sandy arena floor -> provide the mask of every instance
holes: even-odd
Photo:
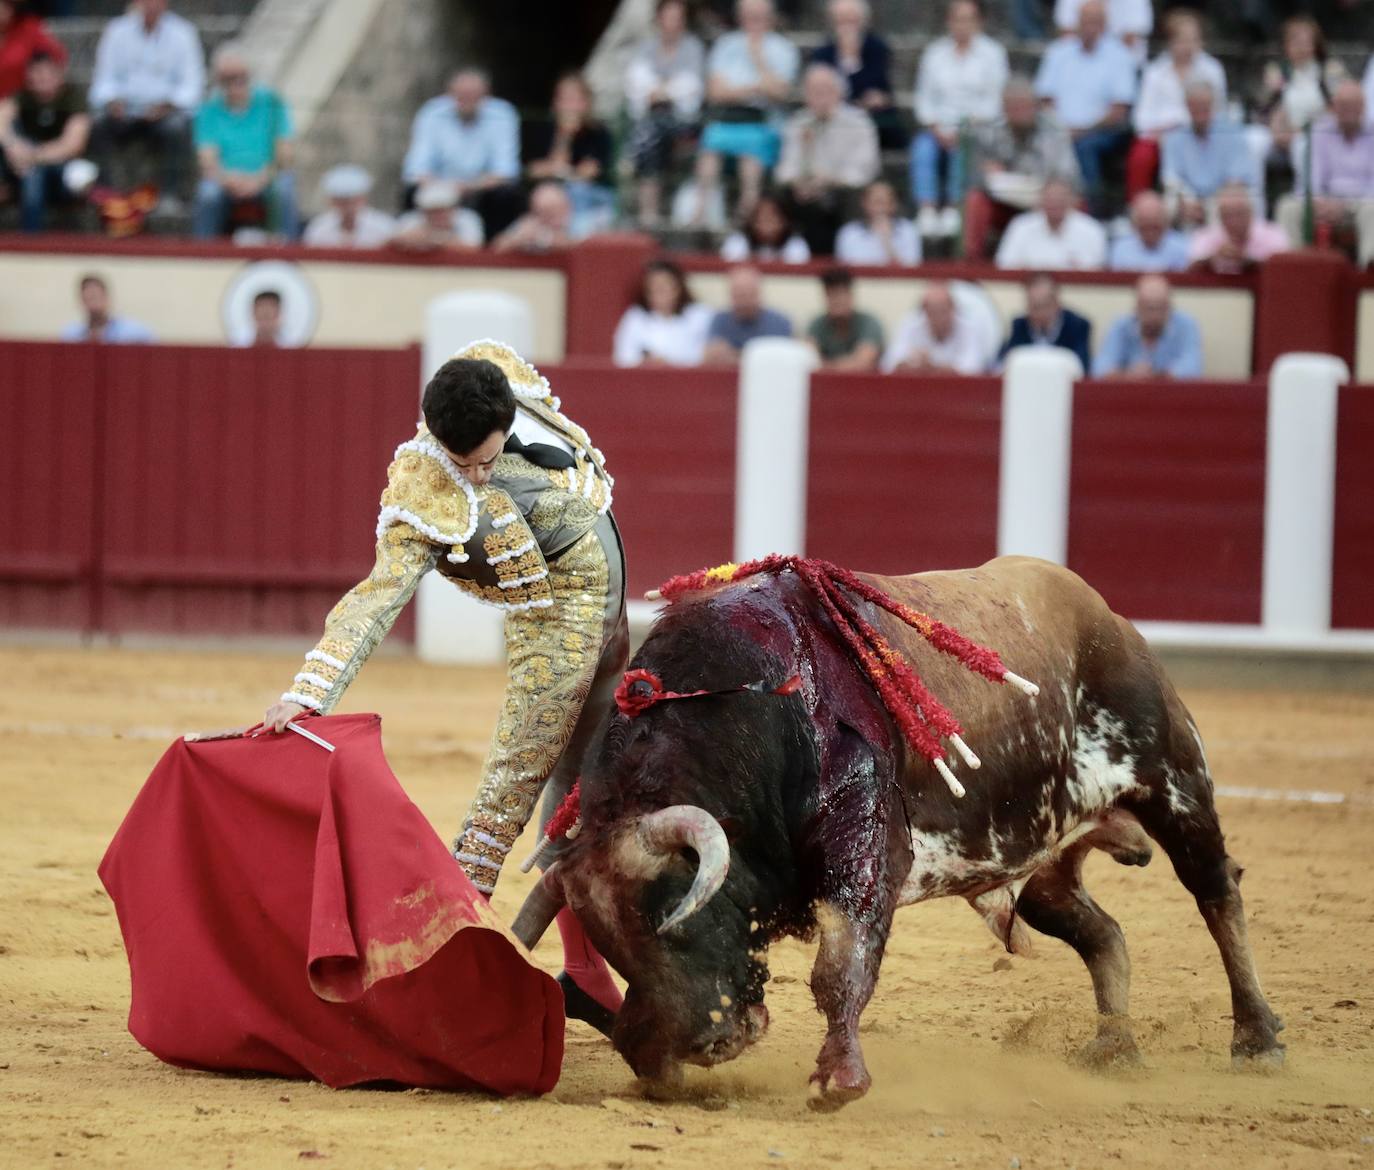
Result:
[[[669,1106],[641,1099],[629,1071],[601,1038],[572,1024],[562,1083],[546,1099],[513,1101],[419,1091],[333,1091],[315,1084],[181,1072],[158,1063],[127,1035],[128,975],[115,917],[94,873],[105,846],[146,774],[175,733],[252,722],[295,667],[294,656],[5,648],[0,657],[0,1166],[273,1167],[310,1163],[366,1168],[826,1166],[1129,1167],[1374,1167],[1374,890],[1368,866],[1374,822],[1374,693],[1185,689],[1221,784],[1335,791],[1356,798],[1340,806],[1226,798],[1221,809],[1232,852],[1247,868],[1244,885],[1257,960],[1273,1005],[1287,1020],[1288,1067],[1276,1076],[1234,1075],[1229,1068],[1229,993],[1206,928],[1161,855],[1144,872],[1093,859],[1088,884],[1125,928],[1135,966],[1134,1008],[1147,1068],[1124,1079],[1100,1079],[1068,1064],[1067,1054],[1092,1033],[1092,998],[1086,970],[1068,948],[1038,936],[1038,957],[1008,961],[963,902],[945,901],[903,910],[864,1029],[874,1088],[867,1099],[832,1117],[807,1113],[804,1088],[823,1030],[806,988],[810,948],[786,943],[773,953],[772,1031],[760,1046],[727,1068],[693,1076],[694,1099]],[[499,698],[500,672],[427,668],[401,657],[379,657],[357,681],[345,709],[383,711],[391,765],[444,837],[457,825],[472,787]],[[529,880],[508,873],[496,903],[509,917]],[[556,971],[556,933],[538,957]]]

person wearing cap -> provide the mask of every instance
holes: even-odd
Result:
[[[229,41],[216,49],[211,62],[216,89],[195,115],[194,136],[200,170],[193,224],[194,233],[199,239],[223,235],[231,219],[249,215],[270,225],[289,241],[299,234],[292,160],[292,129],[289,109],[276,91],[253,83],[246,56],[239,45]]]
[[[47,207],[53,204],[68,201],[79,194],[67,166],[87,148],[91,122],[81,92],[66,82],[63,61],[42,52],[33,55],[26,70],[24,88],[17,96],[0,101],[0,187],[16,187],[21,201],[21,226],[24,231],[41,231],[45,225]]]
[[[302,240],[307,246],[346,248],[378,248],[387,244],[395,234],[396,224],[393,217],[367,204],[373,181],[369,171],[356,164],[341,164],[328,170],[321,180],[321,189],[331,205],[310,221]]]
[[[402,215],[396,223],[396,233],[390,242],[393,247],[409,251],[424,252],[443,250],[465,251],[480,248],[484,241],[482,220],[476,212],[459,206],[460,192],[457,184],[445,181],[435,181],[420,189],[415,196],[415,209]]]

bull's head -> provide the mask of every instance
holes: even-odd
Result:
[[[614,1044],[638,1076],[661,1082],[675,1080],[682,1062],[711,1066],[733,1058],[765,1031],[768,1017],[762,1002],[768,972],[762,961],[763,934],[749,907],[741,906],[726,887],[731,868],[731,846],[725,830],[712,814],[697,806],[677,805],[637,816],[594,834],[583,833],[568,856],[544,876],[548,915],[564,902],[578,915],[596,946],[630,985],[614,1031]]]

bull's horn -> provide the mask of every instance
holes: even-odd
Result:
[[[639,832],[644,845],[649,851],[664,853],[688,847],[697,853],[699,862],[692,886],[682,901],[657,930],[661,935],[700,910],[723,886],[729,869],[730,849],[726,834],[715,817],[700,807],[689,805],[675,805],[647,815],[640,821]]]
[[[565,904],[565,897],[558,864],[555,864],[542,876],[524,902],[511,928],[512,933],[529,950],[533,950]]]

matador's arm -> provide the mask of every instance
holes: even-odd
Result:
[[[381,531],[376,544],[376,560],[371,574],[341,598],[328,615],[323,637],[305,657],[305,662],[282,699],[325,714],[332,710],[367,658],[387,634],[416,589],[422,576],[433,567],[443,548],[428,541],[407,523],[393,523]]]

